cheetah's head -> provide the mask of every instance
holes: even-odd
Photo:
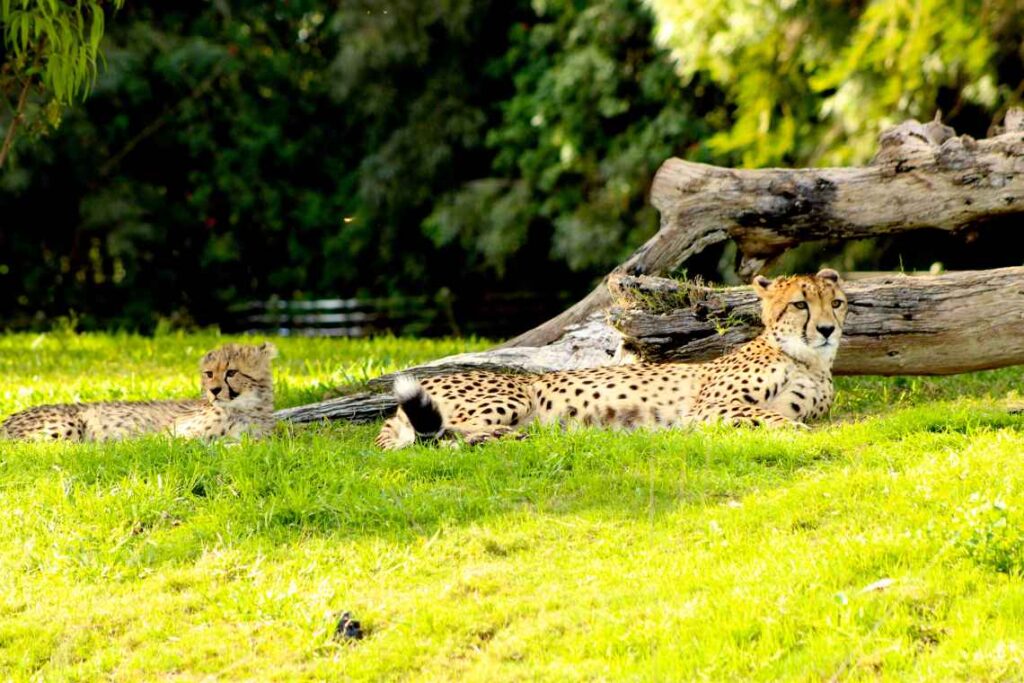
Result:
[[[842,332],[848,305],[839,274],[833,269],[823,269],[815,275],[780,277],[773,281],[761,276],[754,279],[753,286],[762,306],[761,317],[769,337],[784,353],[804,362],[832,364]]]
[[[245,345],[230,343],[209,352],[201,359],[200,366],[203,398],[215,405],[234,410],[250,409],[268,400],[272,401],[272,380],[271,361],[277,354],[276,346],[266,342],[259,345]]]

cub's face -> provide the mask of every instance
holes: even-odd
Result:
[[[231,409],[251,408],[263,401],[272,386],[271,360],[278,353],[271,343],[256,345],[243,345],[231,343],[209,352],[201,359],[200,368],[203,397],[212,404]]]
[[[773,281],[763,277],[754,278],[753,287],[761,301],[763,324],[784,352],[796,358],[807,361],[816,358],[831,363],[838,347],[848,307],[839,274],[832,269],[825,269],[813,276],[796,276],[779,278]]]

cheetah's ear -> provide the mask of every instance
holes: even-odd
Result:
[[[269,342],[264,342],[258,346],[258,349],[265,358],[268,361],[278,356],[278,351],[275,345]]]
[[[765,297],[772,283],[768,278],[762,275],[758,275],[752,280],[752,285],[755,292],[760,299]]]
[[[841,279],[839,273],[835,270],[830,268],[826,268],[819,271],[816,276],[820,278],[828,280],[834,283],[839,283],[840,279]]]

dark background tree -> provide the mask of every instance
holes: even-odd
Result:
[[[448,290],[457,301],[495,293],[526,293],[544,304],[530,311],[537,322],[589,289],[593,281],[654,232],[658,221],[645,196],[655,169],[669,156],[733,165],[859,163],[883,123],[944,109],[957,130],[983,133],[994,116],[1021,97],[1021,8],[1012,0],[965,2],[943,13],[939,3],[927,2],[914,22],[884,3],[793,3],[784,10],[758,10],[730,1],[663,0],[649,7],[634,0],[433,3],[417,0],[347,2],[340,10],[305,0],[239,3],[185,1],[170,7],[131,2],[107,22],[106,63],[90,99],[70,111],[55,131],[35,130],[16,145],[16,157],[0,178],[0,327],[46,327],[50,318],[75,311],[82,326],[151,330],[162,320],[175,324],[226,324],[232,304],[251,299],[427,295]],[[831,257],[839,267],[926,267],[933,260],[1001,265],[1021,260],[985,237],[964,248],[962,236],[924,243],[912,237],[836,250],[807,248],[783,265],[798,269]],[[689,272],[712,276],[729,271],[728,253],[718,249],[687,265]]]

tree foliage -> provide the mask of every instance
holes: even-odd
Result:
[[[716,116],[721,128],[707,143],[715,157],[752,166],[792,164],[848,164],[866,161],[875,149],[876,136],[883,128],[908,118],[931,119],[938,109],[959,129],[982,135],[992,115],[1021,99],[1022,64],[1021,36],[1024,31],[1024,5],[1018,0],[941,0],[845,2],[810,0],[768,3],[745,0],[649,0],[659,19],[658,42],[671,47],[683,84],[704,78],[726,93],[728,107]]]
[[[105,20],[103,0],[82,1],[69,3],[60,0],[0,0],[0,31],[2,35],[0,58],[0,94],[8,104],[10,113],[4,124],[4,141],[0,151],[0,168],[4,165],[19,127],[28,129],[44,121],[53,127],[58,124],[62,108],[87,95],[96,80]],[[121,8],[123,0],[113,0],[113,7]]]
[[[610,0],[581,9],[569,1],[547,5],[399,0],[382,9],[378,2],[350,3],[331,13],[310,2],[192,5],[157,10],[128,4],[111,27],[105,69],[90,100],[6,180],[0,209],[14,219],[0,230],[0,248],[17,298],[6,312],[22,321],[75,309],[85,323],[151,327],[155,313],[215,322],[232,303],[251,298],[535,287],[534,263],[553,259],[546,291],[581,287],[655,228],[655,215],[644,207],[643,195],[659,160],[697,141],[702,126],[677,85],[666,53],[651,47],[651,16],[631,0]],[[69,200],[55,205],[47,188],[55,187]],[[476,217],[485,220],[479,233],[468,227]],[[576,256],[582,242],[590,253]]]
[[[249,299],[516,291],[581,293],[656,229],[657,217],[645,196],[657,165],[671,155],[726,165],[854,163],[867,159],[880,128],[907,117],[929,118],[939,108],[957,129],[978,135],[1022,93],[1021,0],[921,0],[916,3],[718,0],[475,0],[359,0],[328,6],[308,0],[161,4],[129,3],[103,24],[100,2],[9,1],[10,12],[42,17],[55,6],[75,31],[57,39],[63,49],[77,43],[82,72],[53,71],[63,86],[95,86],[87,102],[68,110],[53,134],[28,139],[0,179],[0,321],[22,327],[75,310],[84,325],[152,329],[159,317],[218,323],[230,306]],[[32,45],[51,41],[47,27],[4,16],[5,93],[32,73],[34,113],[56,112],[85,91],[43,86],[49,63]],[[718,253],[687,268],[714,276]],[[104,70],[93,48],[96,30],[103,30]]]
[[[499,77],[514,84],[510,96],[499,104],[498,118],[483,143],[492,153],[487,177],[477,178],[443,197],[425,224],[438,245],[457,241],[483,265],[502,273],[507,262],[536,234],[550,235],[549,258],[577,270],[599,270],[617,262],[657,228],[657,215],[644,201],[653,171],[669,156],[684,153],[708,134],[692,95],[681,89],[665,54],[651,44],[652,18],[629,0],[601,0],[584,4],[563,0],[535,3],[536,15],[511,27],[509,51],[492,66]]]

